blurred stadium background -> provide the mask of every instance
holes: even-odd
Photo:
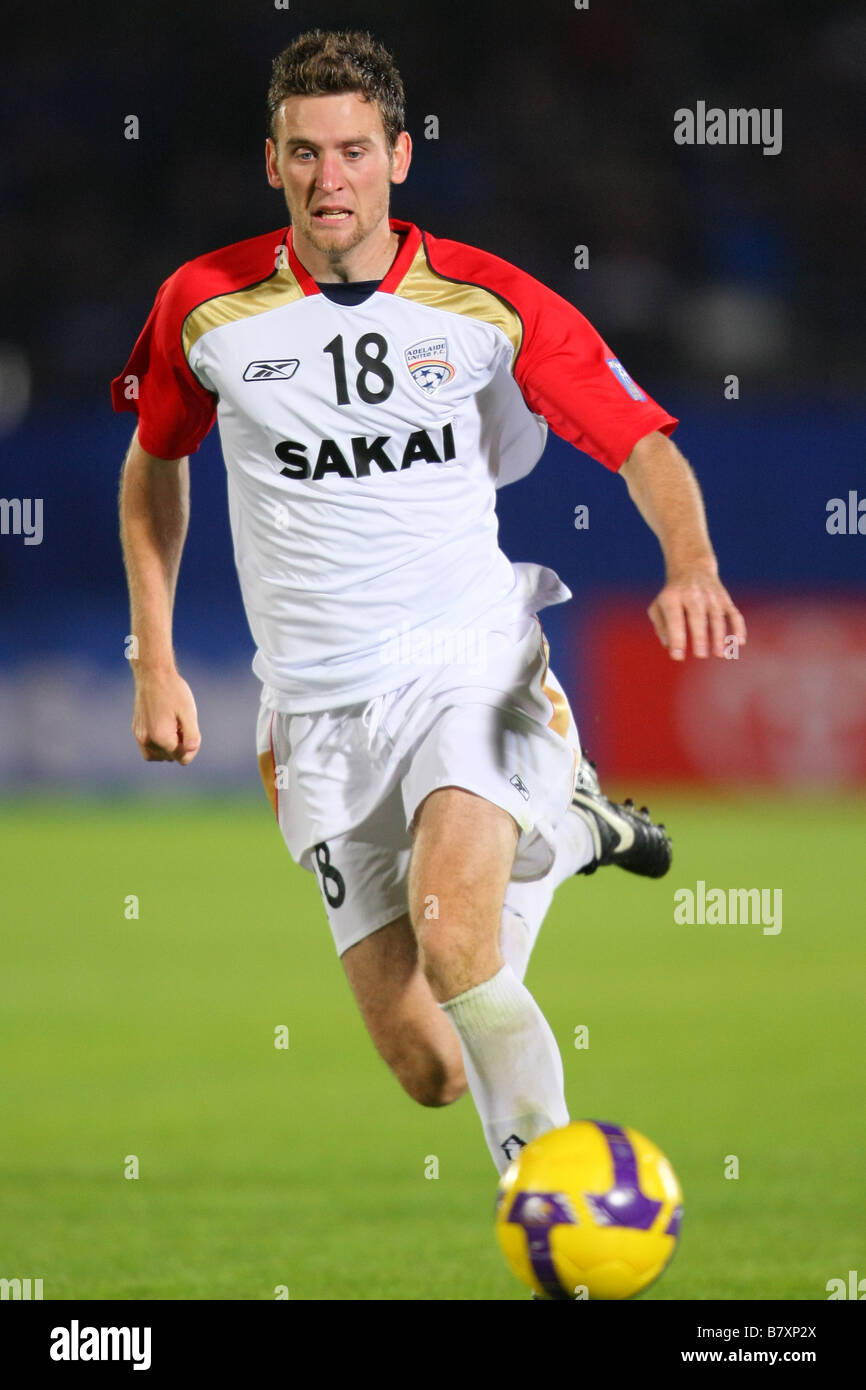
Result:
[[[404,75],[415,154],[410,179],[393,197],[394,214],[505,256],[546,282],[585,311],[639,382],[682,421],[675,437],[702,482],[723,578],[749,620],[750,644],[736,661],[673,668],[658,647],[644,612],[661,583],[659,548],[627,500],[623,483],[552,436],[537,470],[499,495],[503,547],[511,557],[551,564],[574,591],[574,602],[544,615],[554,663],[611,794],[657,785],[703,816],[678,882],[712,881],[810,889],[809,946],[793,973],[818,967],[815,938],[862,913],[853,865],[866,771],[866,534],[829,534],[829,499],[863,499],[865,186],[862,174],[866,20],[857,4],[731,1],[534,5],[510,11],[493,2],[401,9],[392,5],[199,3],[143,6],[8,7],[4,25],[0,371],[0,491],[5,499],[43,498],[43,539],[0,535],[0,785],[22,811],[5,815],[10,944],[5,1002],[25,1032],[73,1049],[58,1085],[73,1084],[85,1065],[108,1106],[123,1106],[110,1040],[139,1005],[124,993],[132,969],[161,988],[166,961],[99,963],[122,895],[166,872],[163,902],[184,932],[201,902],[189,876],[222,883],[236,827],[240,870],[266,866],[271,886],[258,897],[259,922],[284,890],[317,938],[305,960],[311,988],[341,989],[311,881],[293,874],[268,821],[253,750],[257,689],[233,564],[216,430],[192,461],[192,519],[177,599],[176,649],[199,706],[204,748],[190,769],[143,764],[130,733],[132,686],[123,651],[129,622],[116,522],[117,480],[133,419],[111,415],[107,384],[122,368],[160,284],[183,259],[285,223],[283,202],[263,180],[263,103],[272,55],[302,29],[367,26],[392,48]],[[35,1220],[11,1247],[25,1267],[92,1238],[101,1186],[63,1223],[57,1215],[99,1158],[83,1150],[56,1209],[33,1194],[29,1174],[53,1171],[48,1131],[32,1123],[34,1097],[63,1110],[50,1077],[57,1050],[21,1048],[12,1083],[23,1104],[9,1141]],[[770,157],[753,147],[681,148],[672,139],[675,109],[707,105],[783,108],[783,153]],[[64,1295],[241,1297],[230,1277],[144,1276],[132,1256],[96,1276],[64,1267]],[[309,1297],[421,1297],[408,1284],[334,1283],[316,1264]],[[184,810],[190,797],[220,798],[189,862],[170,858],[194,824]],[[361,1087],[381,1085],[389,1107],[402,1101],[365,1052],[359,1024],[348,1021]],[[702,941],[686,972],[729,970],[732,990],[756,967],[738,949],[723,967]],[[759,1222],[752,1294],[684,1283],[678,1296],[770,1296]],[[117,988],[124,1000],[76,1053],[84,1018],[72,997],[86,978],[85,1000],[99,1013]],[[626,1049],[615,1073],[629,1122],[642,1127],[644,1091],[631,1085]],[[224,915],[220,932],[193,931],[197,961],[229,947],[238,920]],[[824,1062],[815,1077],[831,1129],[844,1108]],[[764,1079],[793,1098],[804,1070],[791,1056]],[[821,960],[841,982],[860,946],[852,935]],[[597,927],[631,910],[631,885],[617,885]],[[807,989],[788,1022],[792,1037],[816,1015]],[[848,1018],[829,977],[818,1017]],[[466,1126],[478,1150],[476,1182],[488,1161],[464,1110],[436,1124]],[[723,798],[747,792],[751,808],[741,821]],[[642,978],[609,1000],[638,1007]],[[785,1296],[811,1297],[812,1282],[792,1276]],[[778,973],[765,981],[776,1001],[794,984]],[[660,930],[670,932],[669,897],[654,900]],[[439,1298],[456,1285],[443,1248]],[[211,925],[227,907],[203,887]],[[846,1034],[838,1051],[850,1061],[862,1044]],[[423,138],[427,115],[439,116],[439,140]],[[262,947],[261,968],[279,977],[282,966]],[[80,951],[67,958],[70,920],[80,932]],[[139,116],[139,139],[123,138],[127,115]],[[266,938],[278,952],[285,941],[271,917]],[[588,246],[589,268],[574,268],[576,246]],[[719,1006],[717,1043],[724,1048],[728,1017]],[[837,1188],[839,1231],[847,1230],[844,1194]],[[588,507],[589,527],[575,528],[576,507]],[[225,1153],[226,1191],[238,1159]],[[673,1097],[660,1110],[676,1125]]]
[[[364,18],[392,46],[404,70],[416,157],[408,184],[395,191],[394,213],[512,259],[584,309],[643,386],[682,419],[676,440],[700,474],[724,577],[753,624],[748,659],[722,672],[663,670],[644,613],[661,575],[657,545],[625,500],[622,484],[554,437],[532,477],[500,494],[505,551],[554,566],[576,593],[567,611],[547,611],[554,663],[609,771],[652,771],[712,783],[749,774],[768,784],[854,785],[866,778],[866,622],[862,605],[865,537],[827,534],[827,500],[865,487],[862,461],[864,342],[857,306],[864,302],[862,124],[866,79],[866,20],[855,5],[725,3],[612,4],[581,12],[543,3],[519,32],[497,4],[478,4],[468,25],[453,4],[422,20],[373,3]],[[0,777],[21,789],[111,786],[162,796],[178,787],[249,786],[254,696],[250,643],[236,590],[216,430],[194,460],[192,526],[181,577],[176,645],[201,704],[206,751],[183,777],[141,764],[128,734],[129,677],[121,658],[128,624],[116,531],[116,479],[133,420],[109,413],[107,382],[122,369],[160,283],[185,258],[284,223],[283,201],[264,184],[262,106],[271,55],[302,27],[358,22],[353,6],[153,4],[136,13],[93,5],[43,21],[20,6],[7,34],[2,106],[5,134],[0,377],[3,496],[44,499],[43,543],[0,537],[4,641],[0,681]],[[678,147],[673,140],[673,110],[696,102],[784,109],[783,153],[766,157],[755,147]],[[651,754],[628,731],[655,679],[665,681]],[[140,139],[124,139],[125,115],[139,116]],[[439,140],[424,139],[425,116],[439,116]],[[574,269],[574,246],[589,247],[589,269]],[[589,506],[589,529],[574,529],[575,506]],[[723,397],[728,375],[739,377],[739,400]],[[44,736],[20,738],[23,721]],[[610,596],[630,602],[608,615]]]

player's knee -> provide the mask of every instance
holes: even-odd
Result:
[[[456,1070],[439,1063],[424,1069],[404,1074],[398,1074],[398,1078],[406,1091],[418,1104],[430,1108],[439,1108],[451,1104],[460,1098],[468,1088],[466,1078],[462,1067]]]
[[[470,931],[427,929],[418,934],[419,962],[434,995],[439,1000],[448,999],[467,988],[467,982],[483,977],[491,951],[491,943],[482,935]]]
[[[458,1079],[447,1077],[440,1080],[427,1079],[416,1087],[413,1097],[417,1103],[427,1108],[441,1108],[453,1103],[466,1093],[468,1088],[465,1077]]]

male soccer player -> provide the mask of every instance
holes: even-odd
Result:
[[[643,393],[581,313],[532,277],[493,255],[389,217],[389,185],[405,181],[411,158],[400,78],[389,54],[367,35],[314,33],[299,37],[275,60],[268,100],[267,177],[285,195],[291,225],[188,261],[164,283],[126,368],[113,384],[114,408],[139,414],[122,478],[121,527],[138,655],[133,729],[145,759],[190,762],[201,747],[193,694],[176,669],[171,636],[175,584],[188,522],[188,461],[217,417],[226,465],[236,563],[263,687],[257,745],[265,783],[291,856],[317,873],[334,940],[371,1038],[408,1093],[423,1105],[445,1105],[470,1088],[498,1169],[534,1136],[568,1122],[561,1061],[552,1032],[522,978],[553,889],[566,877],[610,864],[658,877],[670,863],[670,841],[646,816],[606,801],[582,752],[567,701],[551,670],[538,612],[571,596],[556,574],[541,565],[511,564],[496,544],[495,488],[530,472],[543,450],[547,426],[624,477],[633,500],[661,543],[668,577],[649,614],[671,657],[722,655],[728,630],[745,639],[743,620],[719,581],[697,481],[669,437],[677,421]]]

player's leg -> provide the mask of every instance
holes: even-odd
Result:
[[[507,886],[502,914],[501,941],[502,953],[519,979],[523,980],[542,925],[558,888],[567,880],[578,874],[591,859],[593,850],[591,837],[585,822],[572,813],[567,813],[556,828],[556,852],[552,866],[542,878],[532,881],[511,880]]]
[[[334,943],[366,1028],[378,1052],[410,1097],[424,1106],[443,1106],[459,1098],[468,1089],[458,1037],[437,1003],[419,962],[418,943],[408,915],[407,881],[411,848],[399,786],[378,804],[372,814],[351,830],[318,843],[300,862],[315,870]]]
[[[308,787],[318,788],[328,770],[328,756],[321,743],[336,747],[343,757],[352,746],[353,725],[362,721],[345,720],[338,736],[317,738],[314,726],[289,736],[291,720],[261,705],[257,725],[257,754],[263,785],[286,844],[296,862],[315,874],[336,948],[367,1029],[376,1048],[410,1096],[423,1105],[444,1105],[458,1098],[467,1089],[458,1037],[438,1006],[418,962],[417,942],[408,917],[406,887],[410,846],[400,794],[385,798],[353,832],[310,842],[311,825],[304,816]],[[344,812],[337,798],[332,809],[337,818]],[[339,779],[331,776],[324,785],[338,787]],[[278,780],[290,791],[278,793]],[[367,730],[360,729],[362,750]]]
[[[506,891],[511,878],[519,832],[514,818],[503,808],[463,788],[448,785],[431,791],[416,810],[409,878],[410,913],[419,944],[421,964],[432,991],[460,1038],[466,1074],[494,1163],[502,1172],[516,1152],[534,1137],[568,1122],[562,1063],[553,1033],[531,994],[501,952],[502,915]]]
[[[406,880],[409,851],[378,843],[381,838],[391,839],[394,833],[381,813],[356,831],[320,844],[311,861],[320,883],[323,902],[346,975],[371,1040],[408,1095],[423,1106],[445,1106],[462,1096],[468,1087],[458,1032],[436,1000],[419,959],[417,939],[407,914],[401,914],[380,927],[375,925],[401,902],[400,884]],[[535,882],[509,882],[501,915],[500,951],[518,979],[522,981],[535,938],[556,886],[582,863],[588,850],[580,835],[587,835],[582,822],[569,815],[557,830],[557,855],[549,874]],[[423,913],[434,921],[438,905],[432,900],[423,902]],[[367,935],[354,939],[372,923]],[[341,949],[347,938],[354,943]]]
[[[571,808],[555,827],[555,856],[552,866],[542,879],[510,882],[502,914],[502,953],[522,980],[541,927],[558,886],[574,876],[594,873],[598,867],[614,865],[643,876],[657,878],[668,872],[672,858],[672,844],[663,824],[653,824],[645,807],[636,812],[630,799],[622,805],[609,801],[601,792],[595,768],[582,749],[577,727],[567,698],[553,671],[547,666],[542,687],[555,711],[552,723],[573,751],[579,768]],[[545,655],[549,661],[549,651],[545,640]]]
[[[407,913],[376,930],[342,952],[341,961],[366,1028],[379,1053],[410,1097],[425,1106],[442,1106],[459,1098],[468,1089],[458,1034],[435,998],[419,959],[417,938]],[[548,875],[534,883],[509,882],[501,915],[499,944],[501,955],[522,982],[534,942],[557,885],[580,867],[589,851],[589,837],[583,822],[572,816],[557,831],[557,857]],[[334,862],[342,865],[344,875],[350,857],[341,843],[335,842],[331,851]],[[440,905],[432,899],[423,903],[424,919],[434,919]],[[374,882],[383,881],[372,864]],[[332,908],[327,908],[334,919],[339,914]]]
[[[562,1070],[555,1042],[536,1004],[501,957],[502,905],[518,835],[512,816],[478,796],[448,788],[428,796],[416,817],[417,866],[422,877],[428,864],[429,893],[418,879],[416,919],[441,930],[421,936],[428,948],[422,964],[418,935],[405,915],[388,915],[405,893],[409,850],[396,848],[391,804],[386,801],[362,827],[317,845],[310,864],[317,869],[325,909],[348,980],[373,1043],[408,1094],[422,1105],[444,1105],[464,1094],[468,1081],[485,1124],[491,1108],[488,1143],[500,1170],[523,1141],[567,1120],[562,1093]],[[458,984],[476,979],[478,972],[495,976],[494,989],[469,990],[469,1006]],[[460,995],[455,1006],[440,1007],[429,978],[432,973],[441,992]],[[485,1036],[491,1023],[505,1031],[498,1044]],[[533,1096],[529,1110],[508,1088]],[[467,844],[476,846],[472,856],[459,853]]]
[[[368,1032],[377,1050],[410,1097],[426,1107],[448,1105],[466,1092],[467,1084],[459,1038],[445,1011],[438,1004],[419,960],[417,939],[407,913],[356,942],[341,954],[341,961]],[[499,947],[502,959],[508,963],[518,980],[523,981],[532,949],[557,887],[593,862],[593,839],[581,815],[568,813],[555,828],[555,858],[549,872],[537,881],[508,881],[500,922]],[[369,826],[345,842],[335,841],[329,853],[345,874],[371,830]],[[360,878],[377,885],[400,876],[403,867],[389,873],[368,845]],[[423,904],[424,920],[434,920],[440,906],[433,898]],[[374,919],[380,906],[368,900],[368,909]],[[325,897],[326,906],[334,920],[339,915]]]
[[[257,726],[257,750],[263,783],[284,839],[295,861],[316,874],[333,940],[366,1027],[377,1050],[410,1096],[423,1105],[444,1105],[458,1098],[467,1088],[459,1039],[452,1025],[439,1006],[419,962],[417,939],[409,919],[407,883],[411,843],[399,781],[388,780],[392,740],[385,730],[372,736],[360,709],[346,711],[337,728],[327,716],[292,721],[291,717],[276,715],[262,705]],[[333,836],[322,833],[330,818],[345,820],[346,806],[340,796],[346,784],[369,788],[371,809],[352,830]],[[350,777],[340,760],[348,759],[354,749],[357,754]],[[331,767],[335,749],[338,765]],[[277,792],[278,783],[289,790]]]
[[[467,1085],[459,1039],[450,1021],[437,1004],[427,978],[419,963],[417,940],[407,913],[350,946],[340,957],[369,1035],[381,1056],[412,1099],[425,1106],[445,1106],[465,1093]]]
[[[409,842],[401,800],[387,800],[355,831],[318,843],[305,861],[316,874],[334,940],[364,1023],[376,1049],[411,1098],[426,1106],[441,1106],[457,1100],[468,1089],[461,1044],[451,1020],[437,1002],[419,960],[417,938],[406,912]],[[579,837],[583,823],[567,817],[579,829],[577,842],[571,823],[557,828],[557,856],[549,875],[534,883],[508,883],[509,900],[501,912],[500,950],[521,981],[533,942],[557,882],[574,870],[587,852]],[[259,763],[265,789],[276,813],[287,809],[279,806],[275,788],[276,762],[288,757],[283,728],[268,710],[261,710],[258,731]],[[432,919],[436,909],[433,901],[424,903],[423,912]],[[291,766],[289,784],[297,780],[297,768]]]
[[[408,916],[407,881],[411,848],[399,789],[378,805],[372,815],[358,826],[313,847],[311,855],[301,857],[316,873],[334,943],[369,1035],[379,1053],[409,1095],[423,1106],[442,1106],[455,1100],[467,1090],[459,1043],[451,1025],[438,1006],[419,961],[417,941]]]
[[[432,990],[460,1036],[466,1074],[493,1160],[501,1172],[523,1143],[567,1121],[562,1063],[553,1033],[522,979],[531,945],[558,882],[594,863],[614,862],[605,846],[600,857],[593,797],[571,810],[581,753],[567,701],[549,677],[546,643],[537,624],[501,653],[496,668],[485,671],[488,687],[501,690],[501,702],[480,703],[470,681],[465,705],[451,681],[443,692],[443,706],[413,749],[411,765],[403,781],[404,809],[415,832],[409,876],[409,910],[419,942],[421,963]],[[541,881],[538,889],[521,890],[519,884]],[[503,918],[508,893],[511,911]]]
[[[593,837],[585,818],[570,811],[556,823],[553,862],[542,878],[513,880],[508,885],[503,911],[501,940],[503,953],[520,980],[524,979],[532,951],[556,890],[567,879],[584,870],[592,861],[595,851]],[[549,665],[549,646],[542,633],[544,664],[540,687],[553,712],[549,724],[571,749],[576,767],[581,765],[581,746],[577,726],[565,692]]]
[[[459,787],[448,787],[432,792],[416,811],[412,854],[409,872],[409,910],[419,943],[422,967],[435,997],[441,1003],[493,976],[501,967],[500,928],[506,888],[510,879],[520,829],[508,813],[480,796]]]
[[[460,1043],[452,1023],[437,1002],[419,958],[417,937],[407,913],[356,942],[342,953],[341,961],[367,1030],[379,1053],[410,1097],[425,1106],[443,1106],[459,1098],[468,1089]],[[565,877],[576,872],[591,851],[590,837],[582,821],[569,815],[557,830],[557,856],[548,875],[533,883],[508,882],[500,922],[499,951],[522,982],[529,956],[555,889]],[[330,855],[346,876],[347,868],[370,829],[366,827],[355,839],[350,851],[339,841],[334,843]],[[363,877],[380,888],[384,876],[368,849]],[[423,903],[424,920],[435,920],[440,904],[433,898]],[[339,913],[325,902],[331,917],[335,920]],[[376,905],[370,902],[368,909],[375,919]]]

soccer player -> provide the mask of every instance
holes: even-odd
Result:
[[[670,657],[723,655],[726,634],[745,640],[744,622],[719,580],[698,484],[669,436],[677,422],[635,383],[596,331],[572,305],[503,259],[389,217],[390,185],[405,181],[412,158],[400,77],[389,54],[365,33],[299,36],[275,61],[268,97],[267,178],[285,197],[291,225],[188,261],[164,283],[124,372],[113,383],[114,408],[139,415],[122,476],[121,529],[136,637],[134,733],[145,759],[191,763],[201,744],[193,695],[176,668],[172,642],[173,595],[188,522],[188,460],[217,418],[226,465],[236,564],[262,686],[257,748],[265,785],[291,856],[317,875],[337,950],[373,1042],[411,1097],[424,1105],[443,1106],[470,1089],[498,1170],[537,1134],[568,1122],[561,1060],[551,1029],[522,979],[553,890],[567,877],[611,864],[656,877],[670,864],[670,841],[646,814],[607,801],[581,748],[567,700],[550,667],[538,612],[571,596],[557,574],[539,565],[510,563],[497,544],[495,489],[530,472],[542,453],[548,426],[625,479],[630,496],[662,545],[667,581],[649,612]]]

